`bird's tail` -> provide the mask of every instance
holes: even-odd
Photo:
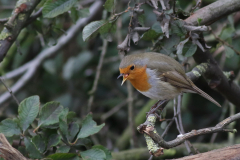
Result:
[[[222,106],[217,102],[210,96],[206,93],[200,89],[195,85],[192,86],[197,92],[198,93],[202,96],[215,104],[220,107]]]

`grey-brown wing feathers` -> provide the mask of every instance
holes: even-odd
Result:
[[[210,96],[206,93],[204,92],[195,85],[189,78],[184,75],[182,75],[176,71],[171,71],[170,72],[166,72],[161,74],[161,76],[165,78],[161,79],[167,82],[168,82],[173,85],[173,86],[182,88],[182,91],[185,92],[197,93],[201,95],[202,96],[215,104],[220,107],[222,106],[217,102]]]

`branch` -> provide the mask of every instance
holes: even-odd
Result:
[[[212,30],[211,28],[211,33],[214,35],[215,39],[216,39],[224,45],[228,46],[229,47],[233,50],[235,51],[233,52],[236,52],[239,56],[240,54],[240,52],[238,51],[231,45],[217,36],[216,35]]]
[[[5,84],[4,80],[0,77],[0,80],[8,91],[11,95],[19,107],[19,102],[17,98],[15,96],[10,88]]]
[[[99,80],[102,67],[105,55],[107,50],[108,42],[107,40],[103,40],[103,43],[101,55],[99,59],[99,62],[97,68],[96,74],[92,88],[89,92],[90,96],[88,102],[88,112],[92,111],[91,110],[91,108],[93,101],[94,97],[94,93],[95,93],[97,89],[98,83]]]
[[[238,119],[240,119],[240,113],[239,113],[237,114],[236,114],[227,118],[219,123],[214,127],[211,127],[197,130],[193,130],[190,132],[180,135],[175,139],[171,141],[167,142],[160,136],[159,136],[157,132],[154,132],[155,127],[154,129],[153,127],[155,124],[156,120],[156,116],[152,114],[149,116],[145,123],[148,124],[146,128],[142,131],[147,134],[160,146],[166,149],[172,148],[181,144],[186,140],[193,137],[206,134],[220,132],[230,132],[235,133],[236,131],[236,129],[225,129],[226,126],[232,122]]]
[[[114,160],[129,160],[138,159],[147,160],[149,157],[149,153],[147,149],[148,148],[138,148],[136,149],[130,149],[117,152],[112,152],[112,156]],[[168,150],[164,150],[164,155],[162,155],[160,159],[172,159],[176,157],[181,157],[186,156],[185,147],[184,145],[181,145],[174,148]],[[199,143],[194,143],[193,145],[197,147],[201,153],[211,151],[209,150],[214,150],[222,148],[228,146],[225,144],[217,144]],[[158,158],[153,158],[156,159]]]
[[[2,77],[6,79],[12,78],[16,76],[20,76],[23,72],[24,74],[11,88],[13,92],[14,93],[18,92],[23,86],[27,84],[27,83],[35,74],[37,70],[44,60],[53,56],[56,54],[77,35],[84,26],[91,21],[102,7],[103,3],[102,1],[96,1],[90,8],[90,16],[87,18],[80,19],[75,23],[77,24],[73,26],[67,31],[67,35],[63,35],[58,39],[58,43],[56,45],[46,49],[39,53],[37,57],[15,70],[10,72],[4,76]],[[0,97],[0,104],[2,104],[9,100],[11,96],[10,96],[9,92],[4,92]]]
[[[6,160],[27,160],[27,158],[26,158],[16,149],[11,146],[8,141],[4,135],[5,134],[0,133],[0,153],[1,151],[0,157],[4,158]]]
[[[179,116],[174,106],[174,118],[176,122],[177,127],[180,133],[180,134],[176,139],[169,142],[164,141],[163,137],[160,136],[157,132],[154,126],[157,118],[157,114],[151,114],[148,116],[146,121],[137,128],[140,133],[144,133],[144,136],[146,140],[148,148],[150,153],[155,156],[159,156],[163,154],[162,151],[162,147],[166,149],[172,148],[181,144],[184,142],[189,143],[185,141],[192,137],[205,134],[220,132],[236,132],[236,130],[232,129],[225,129],[226,125],[236,120],[236,119],[240,119],[240,113],[239,113],[228,118],[224,120],[218,124],[214,127],[207,128],[198,130],[194,130],[188,133],[184,133],[184,131],[180,129],[177,119]],[[187,75],[190,75],[189,79],[196,79],[206,72],[210,69],[208,64],[204,63],[195,67],[191,72],[187,73]],[[164,109],[164,105],[160,107],[160,113]],[[180,110],[180,105],[178,108],[178,113]],[[192,148],[195,150],[193,147]]]
[[[6,55],[9,49],[16,39],[21,30],[23,29],[30,16],[32,12],[40,1],[41,0],[32,0],[28,1],[22,1],[22,3],[17,3],[15,9],[12,14],[7,23],[5,23],[5,26],[0,35],[0,62],[2,62],[2,61]]]
[[[196,53],[193,56],[194,59],[198,64],[203,63],[207,63],[209,64],[209,68],[204,74],[205,79],[210,79],[210,82],[214,82],[215,84],[211,86],[211,83],[209,84],[211,88],[213,88],[220,92],[220,93],[236,106],[240,107],[240,88],[234,83],[228,80],[219,67],[217,63],[209,52],[210,51],[203,52],[198,49]],[[214,22],[223,16],[230,14],[238,10],[240,10],[240,1],[238,0],[220,0],[218,1],[213,3],[201,9],[200,9],[191,16],[184,21],[188,23],[196,25],[198,24],[197,20],[202,18],[201,25],[211,24],[210,23]]]
[[[184,21],[190,24],[195,25],[197,26],[198,24],[197,20],[202,18],[201,25],[207,25],[211,24],[221,18],[232,13],[240,10],[240,1],[238,0],[219,0],[209,5],[198,10]]]
[[[236,145],[230,146],[223,148],[211,151],[204,153],[199,154],[191,156],[187,156],[182,158],[176,159],[174,160],[189,160],[206,159],[221,159],[232,160],[236,160],[240,158],[239,151],[240,153],[240,145],[238,144]]]
[[[24,27],[25,27],[30,24],[34,21],[39,17],[42,15],[42,9],[44,8],[41,8],[31,16],[27,21]]]

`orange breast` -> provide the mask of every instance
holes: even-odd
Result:
[[[134,76],[134,78],[129,78],[129,80],[134,87],[138,90],[144,92],[144,91],[148,91],[151,87],[152,86],[148,83],[148,79],[149,79],[146,71],[146,67],[141,67],[143,68],[138,68],[132,76]]]

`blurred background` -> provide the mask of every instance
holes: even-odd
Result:
[[[121,79],[117,79],[119,72],[118,67],[121,59],[118,53],[117,45],[121,43],[127,35],[129,22],[130,18],[129,13],[124,13],[117,21],[117,31],[112,36],[112,42],[108,42],[106,50],[106,55],[104,56],[96,90],[93,88],[95,79],[97,72],[103,46],[103,39],[99,35],[94,38],[87,41],[83,41],[82,34],[82,29],[58,52],[45,59],[40,65],[30,80],[15,95],[19,101],[33,95],[39,95],[42,104],[51,101],[59,101],[63,106],[67,106],[71,111],[75,111],[81,120],[88,112],[93,112],[93,118],[98,124],[105,123],[105,127],[95,136],[91,137],[94,144],[102,144],[110,150],[114,152],[136,148],[146,147],[146,143],[143,135],[137,132],[136,127],[146,120],[146,113],[156,101],[150,99],[142,95],[137,91],[126,84],[121,87]],[[13,44],[4,60],[0,65],[0,75],[4,77],[4,75],[18,68],[34,59],[46,48],[54,47],[58,42],[59,37],[63,36],[70,27],[75,25],[76,20],[90,15],[88,9],[94,1],[87,0],[83,0],[78,3],[77,17],[73,17],[70,11],[52,19],[43,18],[42,16],[22,30],[18,37],[16,42]],[[239,109],[230,103],[222,96],[217,92],[211,89],[205,79],[201,77],[194,83],[201,89],[207,93],[224,107],[220,108],[207,100],[196,94],[183,94],[182,111],[183,126],[186,132],[193,130],[214,126],[221,120],[240,111]],[[225,71],[233,71],[236,76],[235,82],[239,84],[240,78],[239,79],[240,57],[230,49],[227,49],[218,42],[210,32],[204,32],[204,36],[207,43],[211,48],[211,52],[221,68]],[[237,12],[221,19],[211,25],[214,32],[222,39],[226,41],[233,46],[236,50],[240,51],[240,12]],[[200,144],[215,143],[223,145],[235,144],[240,142],[239,133],[234,134],[220,133],[216,136],[209,134],[193,138],[189,141]],[[0,120],[10,117],[16,116],[18,107],[14,99],[10,99],[0,103]],[[10,17],[17,0],[0,0],[0,19]],[[130,53],[150,51],[154,41],[147,40],[140,40],[137,45],[131,45]],[[149,6],[143,4],[142,8],[146,11],[143,18],[145,27],[151,27],[156,21],[156,17]],[[177,7],[185,11],[189,11],[197,2],[192,1],[177,0]],[[162,117],[170,120],[173,116],[173,103],[171,100],[168,104]],[[165,138],[167,141],[177,138],[175,137],[179,134],[174,123]],[[116,13],[124,11],[128,5],[128,0],[117,1]],[[4,81],[10,88],[20,79],[21,75],[11,78]],[[165,121],[161,123],[157,123],[156,128],[161,135],[169,121]],[[99,20],[105,17],[103,7],[96,16],[92,17],[91,21]],[[196,64],[191,56],[186,61],[190,64],[186,68],[186,72],[190,71]],[[202,8],[216,0],[202,0]],[[7,90],[1,83],[0,88],[0,98]],[[240,122],[232,123],[230,127],[236,128],[240,128]],[[180,13],[179,18],[184,19],[188,17]],[[134,122],[134,127],[129,127],[129,121]],[[133,106],[132,112],[129,117],[129,107]],[[133,90],[133,94],[129,95],[129,90]],[[0,31],[4,25],[0,23]],[[188,153],[183,149],[183,155]],[[130,134],[132,129],[135,134]]]

